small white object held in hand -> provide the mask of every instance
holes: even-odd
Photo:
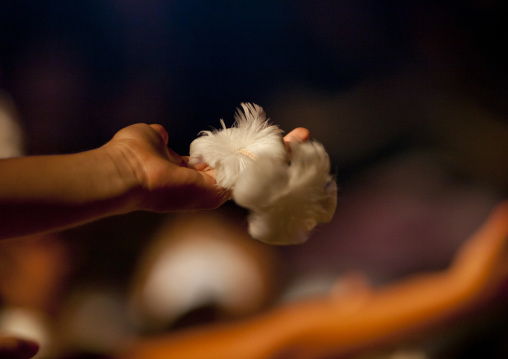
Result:
[[[221,119],[223,130],[207,131],[201,132],[202,136],[193,141],[190,148],[190,164],[205,163],[215,169],[218,185],[231,190],[233,199],[237,204],[249,210],[249,232],[251,236],[265,243],[283,245],[301,243],[307,240],[310,232],[317,224],[330,221],[336,209],[337,186],[330,172],[329,156],[323,146],[315,140],[303,143],[291,142],[289,152],[284,143],[281,130],[277,125],[270,125],[263,110],[259,105],[242,103],[243,112],[239,109],[235,116],[236,122],[231,128],[227,128]]]

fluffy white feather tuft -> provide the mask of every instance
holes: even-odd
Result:
[[[282,131],[278,126],[270,125],[262,108],[255,104],[241,103],[242,110],[238,109],[235,115],[235,122],[231,128],[227,128],[221,119],[222,130],[202,131],[201,136],[193,141],[190,146],[190,164],[206,163],[216,170],[217,182],[219,186],[230,189],[234,186],[237,176],[254,161],[256,157],[266,156],[283,161],[287,159],[287,152],[282,137]]]
[[[329,157],[323,146],[317,142],[291,143],[292,163],[281,162],[268,157],[260,158],[243,172],[238,178],[233,191],[233,198],[237,204],[250,210],[249,223],[249,232],[251,236],[263,242],[271,244],[292,244],[301,243],[307,240],[309,233],[317,224],[330,221],[334,213],[336,206],[337,185],[329,173],[330,169]]]
[[[317,224],[330,221],[336,208],[337,185],[330,175],[330,164],[328,154],[319,142],[291,143],[291,151],[288,151],[282,137],[282,130],[277,126],[269,124],[262,108],[254,104],[242,103],[235,115],[236,120],[232,128],[227,128],[221,119],[223,129],[219,130],[201,132],[201,136],[192,142],[190,148],[190,164],[205,163],[215,169],[218,185],[232,190],[233,199],[239,205],[250,210],[249,220],[249,232],[252,237],[269,244],[294,244],[306,241],[310,232]]]

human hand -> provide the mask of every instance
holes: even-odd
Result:
[[[230,198],[230,193],[216,185],[214,170],[209,168],[205,165],[192,167],[188,165],[188,157],[182,157],[168,147],[168,132],[160,125],[135,124],[122,129],[104,147],[109,149],[117,160],[124,178],[135,198],[134,205],[137,209],[156,211],[211,209],[219,206]],[[297,141],[306,142],[310,136],[309,130],[303,128],[296,128],[284,137],[285,142]]]
[[[217,186],[212,171],[200,171],[187,167],[186,161],[167,146],[169,137],[165,129],[160,125],[135,124],[121,130],[103,147],[108,149],[119,166],[119,170],[124,178],[134,203],[134,209],[157,211],[187,210],[216,208],[226,201],[228,197],[224,190]]]

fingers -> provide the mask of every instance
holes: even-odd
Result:
[[[160,135],[166,145],[167,145],[169,140],[169,136],[167,132],[163,126],[159,124],[152,124],[148,126],[152,127],[159,135]]]
[[[231,198],[231,191],[226,190],[218,187],[216,182],[215,171],[212,169],[205,163],[193,165],[189,165],[189,156],[180,157],[184,167],[196,171],[195,174],[199,176],[192,181],[195,185],[191,196],[187,198],[187,207],[194,209],[209,209],[218,207]],[[284,138],[285,143],[288,144],[291,142],[305,142],[309,140],[310,136],[310,130],[300,127],[289,132]]]
[[[310,131],[307,129],[302,127],[298,127],[289,132],[284,138],[284,141],[287,143],[295,141],[298,142],[305,142],[310,139]]]
[[[201,181],[197,181],[197,186],[195,194],[195,199],[199,202],[195,205],[195,209],[213,209],[218,207],[230,199],[231,199],[231,191],[218,187],[215,178],[215,174],[214,170],[207,170],[209,171],[197,172],[201,177]]]
[[[289,152],[290,154],[291,152],[290,143],[293,142],[302,143],[308,141],[310,138],[310,131],[307,129],[302,127],[298,127],[289,132],[284,138],[284,141]]]
[[[168,147],[169,148],[166,148],[168,155],[170,161],[178,165],[178,166],[185,167],[187,166],[187,161],[181,156]],[[168,133],[162,125],[158,124],[151,124],[150,127],[155,130],[163,141],[166,146],[168,145],[169,137]]]
[[[186,159],[178,154],[170,148],[169,147],[166,149],[169,157],[169,160],[177,165],[181,167],[187,167],[187,163]]]
[[[189,161],[190,157],[188,156],[182,156],[183,161],[185,162],[186,166],[197,171],[205,171],[210,169],[209,165],[205,163],[189,164]]]

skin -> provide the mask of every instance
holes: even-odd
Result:
[[[331,355],[342,355],[407,338],[420,331],[431,328],[473,307],[495,289],[508,276],[504,249],[508,235],[508,202],[504,202],[497,207],[478,230],[468,240],[460,250],[451,266],[443,272],[419,275],[379,289],[370,288],[355,277],[347,293],[329,295],[277,308],[263,315],[232,324],[217,325],[179,332],[169,336],[141,340],[132,344],[119,358],[123,359],[214,358],[228,359],[303,358],[314,359]]]
[[[182,157],[168,147],[168,132],[160,125],[135,124],[121,130],[104,146],[90,151],[66,155],[32,156],[0,160],[0,223],[0,239],[22,236],[75,226],[101,218],[140,210],[160,212],[211,209],[219,206],[229,199],[229,193],[217,186],[213,170],[188,166],[188,157]],[[309,130],[298,128],[286,135],[286,141],[296,140],[303,141],[309,139]]]
[[[168,147],[169,135],[162,125],[135,124],[119,130],[110,141],[100,148],[76,154],[20,157],[0,160],[0,240],[49,232],[76,226],[105,217],[139,211],[165,212],[213,209],[221,205],[230,198],[230,194],[216,185],[214,170],[205,166],[193,167],[188,165],[188,157],[180,156]],[[38,345],[32,341],[8,336],[0,336],[0,358],[30,359],[38,350]],[[306,128],[297,128],[286,135],[284,141],[307,141],[311,135]]]

